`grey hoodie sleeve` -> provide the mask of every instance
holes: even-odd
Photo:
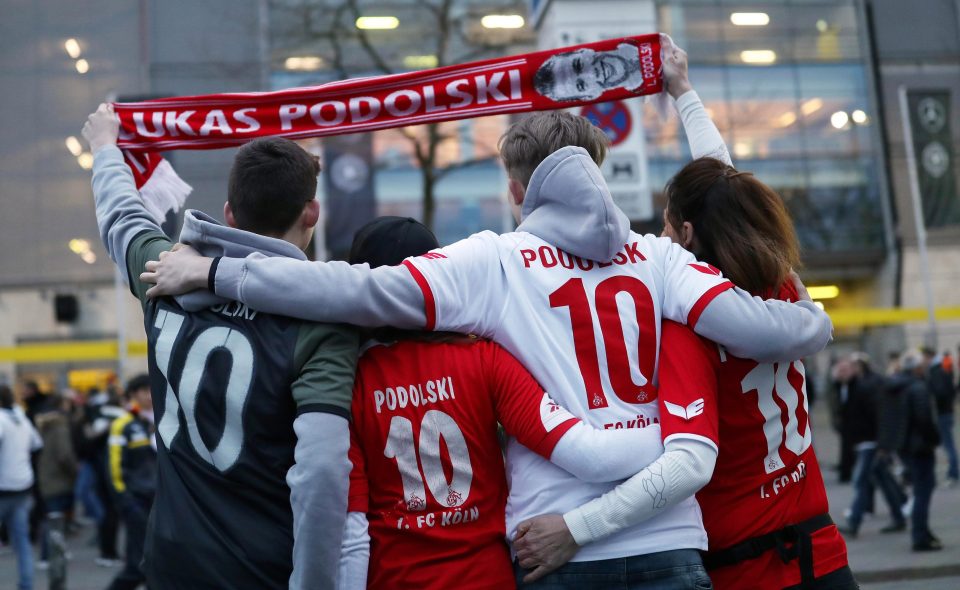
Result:
[[[693,89],[676,99],[676,105],[686,134],[693,159],[704,157],[711,157],[733,166],[727,147],[716,126],[708,114],[698,95]]]
[[[828,315],[810,302],[791,303],[752,296],[722,277],[717,270],[697,261],[691,253],[666,238],[654,238],[654,246],[661,248],[664,281],[662,313],[664,318],[688,325],[697,333],[723,346],[734,356],[765,362],[790,361],[811,355],[823,349],[832,338],[832,324]]]
[[[349,475],[352,466],[348,458],[349,438],[348,421],[343,417],[321,412],[310,412],[299,416],[293,424],[297,439],[294,456],[295,462],[287,473],[286,480],[291,492],[290,498],[293,514],[293,570],[289,584],[290,590],[334,590],[336,585],[347,510]]]
[[[421,328],[425,327],[424,296],[409,269],[403,265],[372,269],[367,265],[350,265],[344,262],[311,262],[253,254],[245,258],[222,258],[216,270],[215,289],[217,295],[242,302],[257,310],[315,321],[340,322],[367,327],[392,326],[402,328]]]
[[[806,300],[794,303],[775,300],[763,300],[736,287],[718,294],[705,308],[694,328],[695,332],[723,346],[734,356],[756,360],[762,363],[789,361],[803,358],[821,351],[832,338],[832,322],[825,312]]]
[[[113,144],[99,148],[94,155],[92,183],[98,226],[101,238],[112,260],[122,268],[126,270],[126,257],[128,248],[133,239],[142,233],[149,231],[163,232],[147,210],[137,189],[132,173],[123,158],[122,152]]]

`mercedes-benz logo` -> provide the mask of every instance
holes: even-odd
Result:
[[[921,156],[922,165],[925,171],[933,178],[940,178],[948,170],[949,164],[949,158],[947,150],[940,142],[934,141],[923,148]]]
[[[946,111],[943,104],[940,100],[929,97],[921,100],[917,106],[917,114],[921,124],[927,132],[933,134],[939,132],[944,126],[946,122]]]
[[[366,184],[370,173],[368,164],[364,159],[354,154],[347,153],[340,156],[334,160],[329,172],[332,183],[339,189],[345,192],[354,192],[363,188]]]

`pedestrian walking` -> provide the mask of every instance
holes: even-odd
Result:
[[[847,520],[847,526],[841,531],[849,538],[856,538],[864,514],[871,505],[875,488],[879,488],[889,508],[892,522],[880,531],[886,533],[906,530],[906,522],[901,508],[906,499],[899,485],[891,472],[892,455],[888,449],[878,449],[878,438],[880,417],[879,406],[885,382],[884,377],[873,371],[866,356],[859,353],[851,356],[853,375],[849,383],[849,433],[856,455],[853,473],[854,497]]]
[[[67,409],[68,402],[61,394],[49,394],[46,409],[35,416],[36,426],[44,445],[37,466],[37,479],[44,506],[44,518],[42,526],[40,568],[47,569],[50,564],[57,566],[50,569],[49,578],[55,581],[50,587],[61,587],[65,586],[66,566],[65,524],[67,513],[71,511],[74,503],[74,489],[77,473],[77,462],[73,447],[70,419]]]
[[[112,581],[108,590],[132,590],[144,582],[145,577],[141,568],[146,535],[147,519],[156,491],[156,445],[154,431],[153,409],[149,375],[140,375],[131,380],[127,387],[128,411],[111,423],[108,446],[111,481],[121,517],[126,533],[125,566]]]
[[[42,440],[23,410],[15,404],[13,392],[7,385],[0,385],[0,522],[6,525],[11,543],[17,555],[19,576],[17,590],[29,590],[33,588],[33,561],[28,522],[32,498],[31,490],[35,479],[30,455],[42,449]]]
[[[911,516],[911,531],[914,551],[930,551],[942,549],[942,543],[929,529],[929,509],[935,485],[934,452],[940,441],[933,400],[925,379],[927,367],[924,357],[918,351],[909,350],[901,358],[901,372],[890,388],[900,391],[903,422],[902,455],[910,467],[914,498]]]
[[[925,359],[929,364],[927,379],[928,386],[936,404],[938,428],[942,445],[948,461],[947,482],[951,487],[956,486],[960,477],[960,468],[958,468],[958,456],[953,435],[954,421],[954,408],[956,400],[956,389],[953,382],[953,372],[952,359],[947,351],[944,355],[936,356],[933,350],[925,349],[924,354]]]

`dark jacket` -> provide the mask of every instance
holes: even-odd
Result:
[[[43,441],[43,450],[41,451],[37,467],[37,479],[41,494],[46,498],[72,493],[78,470],[77,460],[74,452],[69,417],[63,411],[55,410],[38,413],[35,418],[37,429]]]
[[[120,501],[120,506],[124,507],[126,501],[132,498],[148,503],[152,502],[156,488],[156,451],[152,443],[154,435],[153,423],[141,416],[128,412],[112,422],[108,442],[109,467],[113,489]]]
[[[931,394],[924,380],[914,376],[908,372],[903,372],[891,378],[884,394],[883,408],[881,414],[879,448],[888,451],[898,451],[908,454],[931,454],[940,441]]]
[[[861,376],[851,381],[849,385],[847,402],[845,410],[845,429],[850,444],[855,445],[865,442],[877,442],[879,421],[879,406],[885,383],[883,377],[873,372],[866,372]]]
[[[878,422],[877,437],[878,449],[891,453],[899,451],[903,447],[907,430],[906,400],[905,391],[914,379],[908,375],[900,373],[888,378],[882,390],[878,408]]]
[[[954,413],[954,408],[956,396],[956,390],[953,384],[953,376],[952,372],[947,372],[941,363],[937,363],[930,368],[927,380],[928,387],[935,399],[937,412],[941,415]]]

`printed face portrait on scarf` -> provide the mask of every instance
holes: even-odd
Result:
[[[627,43],[620,43],[615,50],[599,52],[588,48],[584,48],[552,56],[540,66],[534,77],[534,86],[538,93],[555,101],[593,100],[600,97],[604,92],[616,88],[631,90],[641,87],[644,83],[638,46]]]

